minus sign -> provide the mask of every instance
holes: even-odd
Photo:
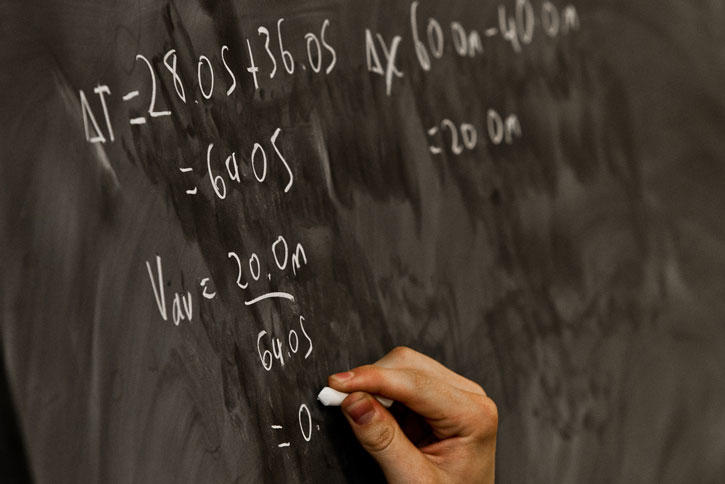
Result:
[[[286,442],[284,443],[278,444],[279,449],[280,448],[285,447],[290,447],[290,442]]]
[[[274,429],[281,429],[284,428],[280,425],[272,425],[271,428]]]
[[[179,170],[183,173],[189,172],[194,170],[193,169],[192,167],[191,167],[184,167]]]
[[[137,90],[133,90],[135,91],[132,91],[123,96],[122,99],[124,101],[128,101],[134,98],[139,95],[139,91]]]
[[[133,118],[129,121],[131,125],[137,125],[146,124],[146,118],[144,117],[136,117],[138,118]]]
[[[496,36],[494,35],[498,34],[498,29],[494,27],[492,28],[490,28],[485,31],[485,36],[489,37]]]

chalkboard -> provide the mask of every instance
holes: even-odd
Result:
[[[397,345],[411,346],[484,386],[500,411],[497,469],[498,482],[715,482],[725,476],[725,220],[725,10],[721,2],[541,0],[299,1],[61,1],[0,3],[1,171],[1,291],[2,351],[9,394],[5,420],[16,426],[14,455],[26,456],[27,471],[37,482],[376,482],[383,477],[356,442],[339,410],[323,408],[314,398],[329,374],[375,360]]]

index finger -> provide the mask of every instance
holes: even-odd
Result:
[[[474,433],[484,407],[484,396],[462,390],[428,374],[414,369],[401,369],[387,368],[374,365],[365,365],[346,372],[330,376],[328,382],[332,388],[349,393],[359,391],[381,395],[400,402],[427,420],[439,439],[456,435],[463,436]]]
[[[456,373],[434,359],[412,349],[404,346],[398,346],[389,352],[384,356],[374,363],[376,365],[388,368],[409,368],[427,371],[437,378],[457,387],[462,390],[487,396],[484,389],[478,384]]]

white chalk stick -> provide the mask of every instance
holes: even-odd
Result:
[[[335,390],[329,387],[324,387],[318,395],[318,399],[324,406],[340,406],[342,402],[349,394]],[[379,396],[374,396],[379,403],[388,409],[393,404],[393,400]]]

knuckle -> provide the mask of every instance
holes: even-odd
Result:
[[[369,440],[366,441],[365,448],[372,453],[381,453],[386,451],[391,445],[395,437],[395,427],[391,425],[382,425],[371,433]]]
[[[497,433],[499,419],[498,408],[494,401],[486,396],[487,404],[487,414],[488,418],[493,434]]]
[[[390,353],[396,360],[405,361],[409,360],[415,351],[406,346],[398,346],[392,349]]]
[[[472,387],[474,391],[474,393],[478,393],[482,395],[486,395],[486,394],[483,388],[480,384],[474,382],[470,382],[472,383]]]
[[[497,434],[499,416],[498,415],[498,408],[494,401],[488,397],[482,395],[475,397],[476,412],[477,416],[474,420],[477,422],[478,434],[480,438],[487,439]]]

